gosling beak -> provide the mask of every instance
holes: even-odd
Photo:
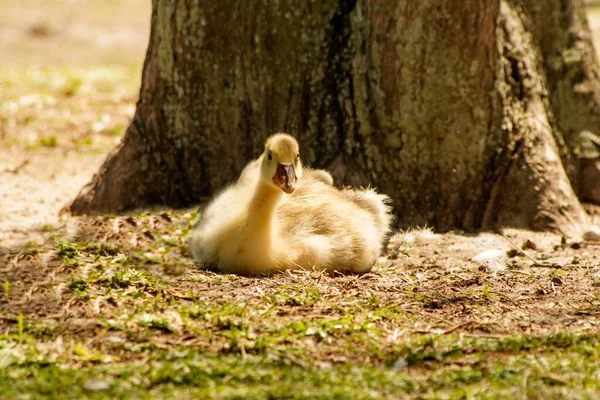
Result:
[[[294,167],[292,164],[278,164],[277,168],[273,181],[286,193],[290,194],[295,190],[296,182],[296,177]]]

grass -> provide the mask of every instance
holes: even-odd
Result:
[[[416,398],[551,398],[594,398],[600,386],[598,379],[600,372],[600,347],[597,335],[559,335],[537,337],[526,336],[498,339],[466,339],[460,335],[424,337],[406,344],[399,349],[390,348],[385,359],[377,359],[367,364],[346,363],[300,365],[293,359],[271,352],[255,355],[224,354],[210,355],[201,350],[174,346],[168,349],[136,345],[128,342],[118,343],[137,359],[123,362],[116,357],[88,349],[82,344],[46,343],[18,340],[8,337],[0,339],[0,352],[2,359],[0,395],[4,398],[14,398],[23,393],[33,394],[33,398],[61,397],[67,389],[70,396],[79,397],[92,393],[98,398],[160,397],[235,398],[267,399],[272,398],[306,399],[411,397]],[[406,367],[396,368],[390,362],[392,357],[408,357]]]
[[[136,99],[136,91],[140,83],[140,65],[133,63],[129,65],[97,66],[56,66],[0,67],[0,85],[2,92],[0,99],[0,132],[4,132],[1,136],[5,145],[31,150],[50,149],[78,149],[88,151],[105,152],[114,146],[120,139],[134,112],[133,104]]]
[[[558,318],[549,326],[532,321],[551,318],[544,305],[546,294],[539,294],[525,301],[517,301],[518,294],[536,282],[552,281],[559,271],[534,271],[535,277],[503,271],[498,278],[476,268],[461,249],[460,260],[444,254],[447,265],[432,267],[410,261],[459,239],[453,235],[437,236],[431,244],[414,243],[408,255],[398,255],[403,264],[380,264],[369,275],[333,277],[314,272],[298,272],[266,278],[245,278],[199,270],[186,255],[185,236],[198,216],[196,212],[159,211],[120,216],[82,218],[74,235],[58,230],[49,242],[22,255],[16,265],[4,279],[3,309],[0,313],[0,398],[61,398],[68,392],[70,398],[220,398],[224,399],[407,398],[595,398],[600,392],[600,333],[592,328],[598,322],[596,313],[579,314],[580,328],[569,328]],[[600,302],[587,294],[596,281],[590,272],[565,265],[559,276],[570,289],[559,294],[565,307],[556,311],[567,317]],[[50,280],[35,279],[36,274],[54,277]],[[470,307],[470,316],[458,316]],[[448,274],[458,262],[463,266]],[[3,255],[8,260],[16,256],[12,253]],[[152,228],[154,235],[143,234]]]

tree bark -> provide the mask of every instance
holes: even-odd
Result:
[[[459,3],[415,0],[330,0],[301,2],[260,0],[234,2],[153,0],[151,39],[144,67],[142,87],[135,117],[122,143],[70,207],[74,213],[118,212],[155,203],[178,207],[194,204],[235,179],[247,161],[261,152],[265,136],[281,130],[298,136],[305,163],[330,169],[339,184],[372,185],[391,197],[402,226],[428,223],[439,229],[492,229],[502,226],[559,230],[575,236],[588,226],[588,219],[575,194],[565,169],[571,155],[554,102],[548,101],[547,65],[537,33],[532,33],[527,7],[516,0],[466,0]]]
[[[527,15],[520,1],[501,1],[498,32],[498,90],[503,111],[501,128],[508,139],[499,158],[502,168],[492,168],[496,171],[494,195],[498,197],[491,200],[484,223],[490,226],[507,224],[519,226],[529,226],[535,229],[551,228],[572,236],[580,236],[589,224],[588,217],[576,197],[564,167],[565,144],[561,132],[554,128],[552,109],[548,101],[547,83],[543,69],[543,58],[529,27]]]
[[[576,190],[582,200],[600,203],[600,187],[598,179],[600,175],[600,79],[597,57],[595,53],[587,20],[585,5],[583,0],[554,0],[543,2],[536,0],[524,0],[524,5],[529,17],[533,35],[540,47],[543,58],[543,66],[547,77],[550,101],[556,122],[556,128],[563,134],[571,156],[565,160],[565,165]]]

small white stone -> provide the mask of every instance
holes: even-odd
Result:
[[[404,370],[408,367],[408,363],[406,359],[402,357],[399,357],[394,363],[392,367],[392,369],[397,370],[395,371],[400,371]]]
[[[506,257],[506,252],[500,249],[492,249],[481,252],[472,258],[473,261],[485,263],[485,262],[496,261],[504,260],[507,256]]]
[[[110,336],[105,339],[110,343],[119,344],[125,343],[126,341],[126,340],[120,337],[116,336]]]
[[[507,256],[506,251],[499,249],[491,249],[482,252],[473,257],[472,260],[473,261],[484,264],[487,264],[488,268],[492,271],[495,276],[498,271],[504,270],[506,266],[505,264]]]
[[[96,392],[108,390],[110,388],[110,384],[108,382],[100,380],[89,380],[83,383],[83,388],[88,391]]]

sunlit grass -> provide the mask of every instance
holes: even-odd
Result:
[[[60,66],[28,67],[24,68],[8,67],[0,67],[0,129],[4,144],[33,149],[39,148],[76,147],[102,151],[113,146],[119,140],[135,111],[134,106],[138,93],[141,76],[141,65],[124,65],[90,67]]]
[[[3,315],[4,329],[0,335],[0,389],[1,398],[13,398],[24,392],[30,398],[59,397],[66,389],[72,397],[121,398],[293,398],[297,399],[364,398],[594,398],[600,391],[600,339],[597,332],[565,330],[524,334],[513,313],[521,308],[505,296],[508,286],[521,285],[521,292],[530,286],[525,277],[504,272],[501,278],[490,278],[488,273],[463,264],[450,275],[445,268],[438,269],[440,281],[419,278],[406,266],[378,267],[365,277],[330,277],[310,271],[255,279],[200,270],[188,256],[185,239],[197,215],[196,211],[162,211],[84,219],[75,234],[63,238],[58,231],[56,241],[28,251],[27,257],[45,275],[57,274],[53,282],[17,278],[35,273],[33,268],[20,265],[6,283],[2,300],[8,304]],[[69,319],[36,313],[31,305],[19,312],[20,299],[28,293],[34,298],[50,294],[61,310],[72,309]],[[397,255],[404,261],[427,246],[437,246],[448,236],[438,235],[434,244],[417,240],[409,256]],[[472,312],[467,320],[444,313],[459,304]],[[549,281],[554,271],[539,271],[535,282]],[[564,282],[577,272],[580,266],[563,271]],[[559,298],[569,302],[577,301],[563,292]],[[579,318],[595,324],[593,314]],[[532,299],[526,307],[536,306],[541,300]],[[476,317],[481,310],[490,318]]]
[[[100,398],[162,397],[233,398],[257,399],[278,398],[306,399],[357,398],[363,399],[394,398],[536,398],[543,399],[580,398],[595,398],[600,390],[600,348],[597,335],[518,336],[499,338],[465,339],[460,335],[420,337],[397,347],[390,346],[368,363],[341,362],[335,363],[297,359],[293,356],[295,344],[290,341],[287,354],[269,350],[256,354],[241,354],[237,351],[209,354],[197,348],[173,345],[168,349],[107,335],[104,348],[92,348],[79,341],[35,341],[30,338],[8,336],[0,337],[0,392],[3,398],[11,398],[27,393],[29,399],[59,396],[67,391],[72,396],[80,397],[92,394]],[[169,331],[164,323],[156,323],[153,328]],[[126,360],[114,354],[127,354]]]

